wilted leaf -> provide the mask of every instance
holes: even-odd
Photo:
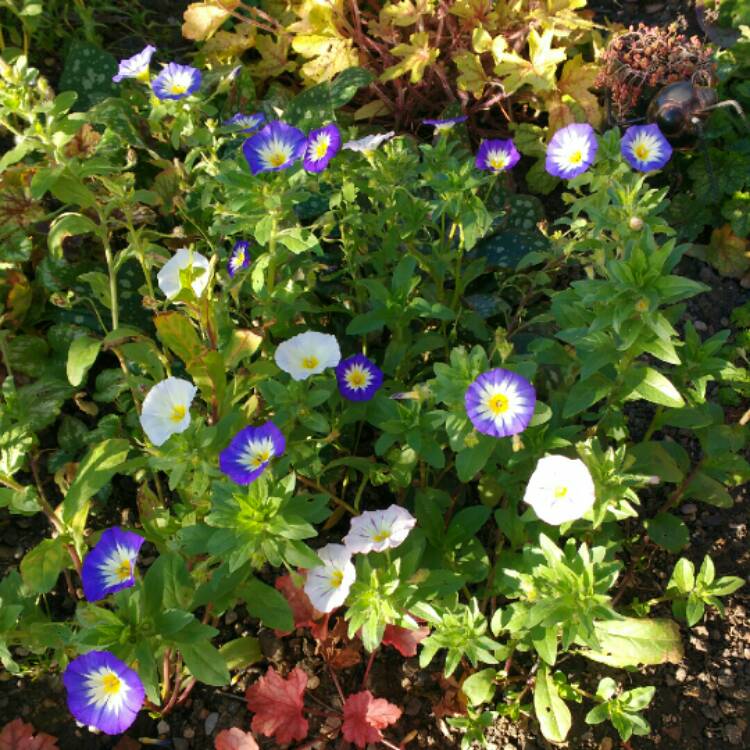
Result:
[[[259,34],[256,39],[256,49],[261,56],[261,60],[250,67],[252,74],[261,79],[277,77],[288,71],[292,71],[296,68],[296,64],[288,59],[290,44],[289,37],[284,36],[276,39],[267,34]]]
[[[183,17],[182,34],[185,38],[197,41],[205,40],[212,36],[231,15],[230,11],[234,10],[239,4],[239,0],[209,0],[205,2],[191,3],[184,12]]]
[[[724,225],[723,227],[714,229],[711,236],[710,242],[706,250],[706,259],[721,275],[736,278],[743,278],[750,270],[750,240],[738,237],[734,234],[730,225]]]
[[[575,104],[581,109],[586,121],[596,128],[601,124],[601,109],[596,95],[589,91],[594,85],[600,67],[594,63],[585,63],[581,55],[575,57],[567,61],[563,67],[561,75],[554,90],[545,96],[546,107],[549,113],[549,131],[553,132],[580,119],[576,117]]]

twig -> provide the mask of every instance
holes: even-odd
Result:
[[[355,508],[323,486],[317,481],[309,479],[300,475],[297,475],[298,480],[304,485],[317,490],[326,494],[338,505],[344,508],[355,516],[359,515]]]

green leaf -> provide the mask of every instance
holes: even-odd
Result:
[[[144,580],[145,612],[153,616],[163,609],[189,609],[194,589],[194,585],[187,568],[185,561],[179,554],[172,552],[161,554],[152,564],[145,575]]]
[[[571,727],[572,720],[570,711],[565,703],[560,697],[555,683],[547,665],[543,663],[537,671],[534,693],[534,706],[537,719],[544,737],[551,742],[564,742]]]
[[[20,570],[24,583],[33,594],[44,594],[53,589],[64,566],[67,554],[61,538],[45,539],[25,555],[20,564]]]
[[[125,463],[129,449],[129,442],[124,439],[108,439],[92,447],[79,465],[75,479],[70,486],[63,502],[63,510],[62,515],[65,523],[70,523],[92,496],[108,483],[114,475],[120,471]]]
[[[87,372],[94,363],[99,353],[102,341],[88,336],[79,336],[73,340],[69,348],[66,368],[68,380],[73,386],[79,386],[83,381]]]
[[[374,75],[367,69],[359,67],[351,67],[341,72],[329,85],[331,108],[336,109],[344,106],[349,103],[356,94],[359,89],[369,85],[374,79]]]
[[[287,632],[294,629],[294,620],[290,606],[286,599],[279,591],[256,578],[252,578],[241,587],[241,596],[249,613],[258,618],[268,627]]]
[[[651,519],[647,519],[644,524],[652,541],[671,552],[676,553],[685,547],[689,542],[690,537],[688,529],[684,522],[675,516],[669,513],[661,513]]]
[[[634,473],[654,476],[663,482],[678,483],[682,480],[684,475],[677,462],[672,456],[671,448],[665,447],[664,443],[657,441],[647,441],[638,444],[628,449],[628,453],[636,458],[635,463],[630,467],[630,471]]]
[[[733,503],[732,497],[723,484],[709,476],[703,472],[698,472],[693,478],[687,487],[684,495],[686,499],[695,499],[718,507],[725,508],[732,507]]]
[[[463,683],[461,688],[472,706],[476,706],[489,701],[493,698],[495,691],[495,686],[494,681],[497,674],[497,670],[493,668],[488,668],[470,675]]]
[[[590,659],[617,667],[659,664],[667,662],[677,663],[684,657],[678,624],[673,621],[664,619],[648,619],[624,618],[620,620],[605,620],[594,623],[595,633],[601,647],[599,650],[582,649],[582,653]]]
[[[650,367],[641,368],[642,374],[640,381],[628,398],[639,397],[653,403],[669,407],[675,408],[684,406],[684,400],[673,384],[662,374]]]
[[[182,645],[180,649],[186,665],[194,677],[199,681],[209,685],[218,686],[226,685],[229,681],[230,677],[226,661],[220,652],[209,642],[203,642],[196,645]]]
[[[76,206],[82,208],[92,208],[96,203],[96,198],[93,192],[79,179],[68,173],[62,173],[53,180],[49,185],[49,189],[53,196],[66,205]]]
[[[117,95],[117,86],[111,81],[118,68],[116,59],[112,54],[89,42],[75,38],[70,45],[65,59],[62,73],[57,88],[63,92],[73,91],[77,93],[77,109],[84,110],[105,99]]]
[[[476,535],[489,518],[492,512],[491,508],[484,505],[465,508],[456,513],[449,526],[445,538],[444,546],[448,549],[453,549],[459,545],[468,541]]]
[[[613,382],[598,372],[584,380],[578,381],[569,389],[563,410],[563,418],[569,418],[587,409],[608,395],[612,388]]]
[[[676,564],[667,588],[669,588],[674,584],[680,593],[687,594],[693,590],[695,586],[695,568],[693,563],[689,560],[685,558],[681,558]]]
[[[224,644],[219,650],[226,663],[229,670],[233,670],[244,669],[263,658],[258,638],[248,636],[235,639]]]
[[[472,254],[486,259],[488,267],[499,267],[515,269],[523,258],[531,252],[544,253],[549,250],[549,239],[539,230],[534,228],[529,230],[521,231],[514,229],[504,230],[485,238],[478,242]]]
[[[456,457],[456,466],[458,477],[461,482],[469,482],[485,465],[494,450],[496,444],[492,438],[486,438],[480,437],[478,444],[472,447],[465,448],[458,453]]]
[[[77,213],[64,213],[57,217],[50,227],[47,240],[49,250],[52,255],[58,257],[62,257],[62,243],[66,237],[89,233],[96,233],[98,228],[96,224],[87,217]]]

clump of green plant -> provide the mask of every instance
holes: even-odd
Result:
[[[0,583],[0,662],[12,674],[64,670],[71,709],[78,720],[115,734],[127,728],[141,708],[166,716],[199,684],[227,685],[231,673],[261,659],[256,627],[308,628],[341,701],[341,734],[361,748],[397,730],[401,710],[364,688],[374,657],[387,644],[427,665],[445,657],[443,674],[461,686],[470,707],[453,721],[469,745],[498,717],[534,713],[547,740],[564,742],[572,726],[571,701],[588,701],[590,724],[610,719],[623,738],[649,731],[641,712],[654,694],[648,686],[624,692],[610,681],[588,690],[566,671],[570,653],[620,669],[678,661],[683,654],[677,617],[692,625],[743,582],[681,558],[667,587],[640,596],[648,549],[690,555],[688,526],[671,511],[684,499],[731,507],[730,489],[748,481],[747,434],[713,399],[709,384],[724,377],[723,333],[703,341],[683,316],[686,301],[707,288],[675,272],[684,250],[667,218],[667,188],[655,188],[624,159],[620,132],[587,133],[588,157],[562,196],[567,212],[548,228],[540,201],[511,190],[509,141],[485,144],[479,161],[450,129],[426,144],[388,133],[358,139],[337,116],[371,77],[354,67],[289,100],[253,100],[253,115],[234,109],[252,90],[247,73],[169,65],[151,80],[149,48],[122,64],[122,92],[83,113],[71,113],[74,95],[51,93],[21,56],[4,68],[0,120],[16,141],[0,168],[31,171],[30,197],[49,225],[47,236],[17,221],[6,269],[23,276],[38,305],[10,306],[0,338],[3,369],[0,454],[0,503],[8,512],[46,517],[50,531]],[[247,690],[254,730],[284,743],[307,738],[306,677],[295,669],[285,679],[271,669]],[[237,607],[247,613],[248,633],[222,643],[219,619]],[[76,604],[72,618],[58,617],[41,605],[61,585]],[[103,705],[94,716],[84,680],[98,680]],[[123,508],[122,491],[131,510],[121,529],[106,521]],[[125,688],[136,697],[121,716],[112,707]],[[633,401],[649,410],[646,428],[631,417]],[[55,450],[40,450],[43,430],[54,430]],[[155,549],[148,566],[138,555],[146,541]],[[20,281],[5,297],[15,303],[24,292]],[[567,161],[580,165],[584,156],[572,148]],[[676,437],[694,441],[691,454]]]

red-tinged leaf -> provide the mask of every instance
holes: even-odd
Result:
[[[274,738],[281,744],[287,744],[294,740],[303,740],[308,734],[308,722],[303,716],[303,698],[308,678],[304,671],[296,667],[285,680],[272,666],[269,671],[245,692],[249,710],[255,713],[251,726],[253,731]]]
[[[19,717],[4,726],[0,732],[0,750],[59,750],[56,737],[43,733],[36,734],[33,725],[23,722]]]
[[[429,627],[420,627],[416,629],[409,629],[393,625],[386,625],[381,643],[393,646],[399,653],[405,657],[412,657],[417,655],[417,645],[428,636],[430,632]]]
[[[242,731],[241,729],[234,727],[234,728],[222,730],[215,738],[215,750],[259,750],[259,746],[251,733]]]
[[[380,730],[398,721],[402,713],[401,709],[384,699],[374,698],[371,692],[366,690],[349,696],[343,706],[344,721],[342,727],[343,737],[363,750],[370,743],[376,743],[382,740],[383,736]]]
[[[275,586],[283,595],[287,600],[292,610],[294,620],[295,628],[305,627],[316,628],[317,625],[315,621],[325,616],[320,612],[315,609],[301,586],[297,585],[292,575],[287,574],[279,577],[275,581]],[[289,633],[284,633],[280,631],[276,631],[277,636],[287,635]]]

